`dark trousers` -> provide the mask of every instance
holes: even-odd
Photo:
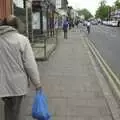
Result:
[[[4,110],[5,114],[5,120],[25,120],[24,115],[25,109],[23,104],[24,98],[23,96],[18,96],[20,97],[9,97],[3,98],[3,100],[5,104]]]
[[[64,39],[67,39],[67,31],[64,31]]]
[[[90,28],[91,27],[87,26],[88,35],[90,32]]]

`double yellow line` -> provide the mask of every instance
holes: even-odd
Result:
[[[86,39],[85,40],[85,41],[89,48],[92,54],[95,58],[99,64],[101,69],[103,72],[105,76],[106,78],[107,76],[107,79],[111,88],[112,88],[112,91],[118,101],[120,100],[120,80],[112,70],[100,54],[96,47],[95,46],[90,40]]]

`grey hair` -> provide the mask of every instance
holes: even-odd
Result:
[[[11,15],[7,17],[6,20],[6,21],[8,25],[13,27],[18,30],[18,32],[23,34],[24,32],[25,34],[25,24],[17,17],[13,15]]]

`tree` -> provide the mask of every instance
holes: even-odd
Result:
[[[106,0],[102,0],[100,3],[100,6],[106,6]]]
[[[115,2],[115,6],[118,10],[120,7],[120,0],[116,0]]]
[[[115,11],[116,10],[116,6],[114,4],[111,8],[111,11]]]
[[[111,7],[107,5],[106,6],[106,1],[104,0],[100,2],[100,5],[97,10],[96,13],[95,17],[97,18],[106,19],[106,18],[109,19],[110,17]]]
[[[80,16],[84,15],[85,19],[86,20],[87,20],[92,17],[93,17],[89,10],[85,9],[81,9],[83,10],[78,10],[78,13]]]

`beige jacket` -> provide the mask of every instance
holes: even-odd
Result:
[[[18,33],[14,28],[6,26],[0,26],[0,97],[17,96],[19,96],[27,94],[27,93],[29,78],[35,86],[39,85],[40,83],[40,79],[38,70],[37,66],[33,53],[31,46],[28,39],[24,36]]]

